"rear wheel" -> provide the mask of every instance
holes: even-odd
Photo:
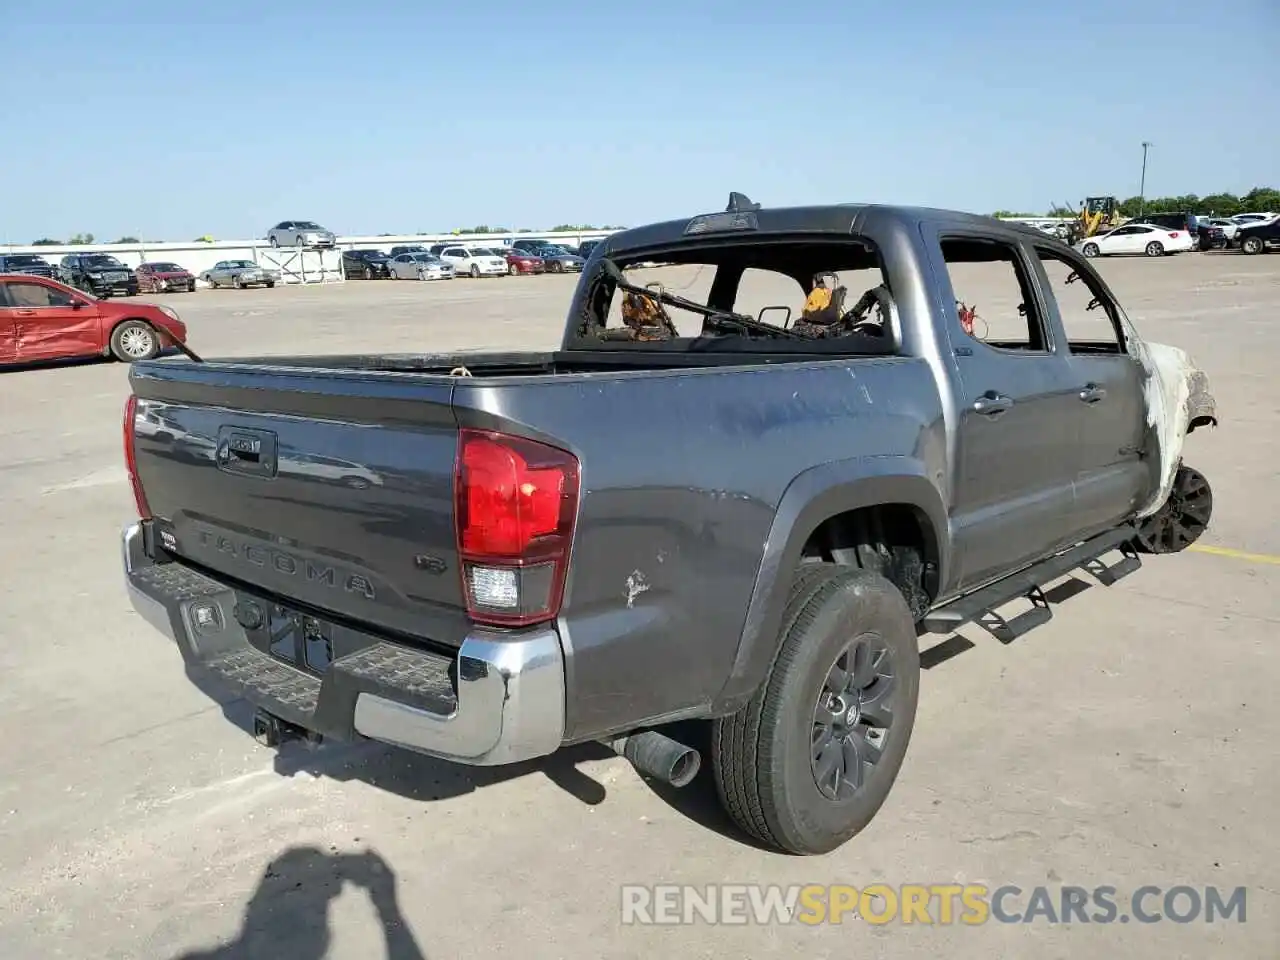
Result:
[[[1086,258],[1092,258],[1097,257],[1100,253],[1100,249],[1098,245],[1093,243],[1088,243],[1083,247],[1082,252]]]
[[[836,849],[867,827],[887,798],[905,756],[914,723],[919,687],[919,655],[913,619],[900,591],[888,580],[865,570],[824,563],[805,566],[795,578],[783,619],[781,649],[766,681],[742,711],[714,722],[712,756],[717,788],[726,811],[742,829],[770,847],[796,854],[821,854]]]
[[[517,275],[519,272],[519,268],[516,263],[509,264],[508,271],[509,275]]]
[[[478,279],[480,275],[479,269],[477,265],[473,264],[470,269],[470,276],[474,279]]]
[[[1165,249],[1163,245],[1158,241],[1152,241],[1145,247],[1145,252],[1148,257],[1159,257],[1164,255]]]
[[[368,280],[372,280],[374,277],[373,268],[370,266],[366,266],[364,269],[364,279]]]
[[[1168,499],[1156,513],[1142,519],[1138,524],[1134,545],[1143,553],[1160,554],[1180,552],[1195,543],[1207,528],[1211,518],[1213,506],[1212,490],[1206,478],[1198,471],[1181,464],[1176,471]]]
[[[160,348],[159,339],[151,326],[141,320],[128,320],[116,327],[112,333],[110,343],[111,352],[119,361],[128,362],[151,359],[159,353]]]
[[[1256,255],[1262,253],[1265,247],[1264,243],[1259,237],[1247,237],[1241,243],[1241,251],[1248,255]]]

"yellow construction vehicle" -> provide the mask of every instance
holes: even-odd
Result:
[[[1120,215],[1118,201],[1112,196],[1086,198],[1082,203],[1074,219],[1069,225],[1069,235],[1068,242],[1073,243],[1119,226],[1125,219]]]

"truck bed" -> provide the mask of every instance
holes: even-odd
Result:
[[[593,693],[570,702],[569,729],[596,729],[623,708],[643,715],[697,699],[728,674],[775,511],[798,465],[860,458],[870,448],[880,458],[942,456],[942,410],[932,371],[922,358],[773,358],[755,363],[696,357],[591,357],[573,356],[551,353],[367,356],[195,362],[160,360],[134,364],[136,473],[167,554],[195,569],[359,630],[434,648],[458,648],[470,628],[459,570],[454,489],[460,430],[498,431],[570,451],[579,461],[581,487],[560,624],[574,650],[569,684]],[[226,448],[236,440],[264,442],[256,456],[267,476]],[[657,669],[669,679],[651,689],[630,682],[631,671]],[[463,363],[473,377],[447,375]]]

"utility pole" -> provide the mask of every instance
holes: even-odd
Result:
[[[1143,216],[1145,201],[1145,174],[1147,163],[1147,159],[1148,149],[1153,145],[1149,142],[1143,141],[1141,145],[1143,151],[1142,170],[1140,184],[1139,209],[1139,216]]]

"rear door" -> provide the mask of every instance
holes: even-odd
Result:
[[[15,327],[15,354],[18,361],[29,361],[91,355],[103,350],[101,324],[98,311],[93,302],[74,296],[66,291],[32,278],[28,280],[5,280],[6,298]]]
[[[1070,363],[1053,342],[1048,321],[1038,302],[1031,267],[1019,245],[943,225],[933,252],[942,256],[935,269],[948,279],[952,300],[948,331],[961,377],[953,515],[961,588],[971,587],[1039,558],[1071,538],[1074,467],[1066,449],[1075,426]],[[954,305],[956,299],[977,310],[973,333],[965,333]]]
[[[1130,515],[1146,497],[1151,482],[1149,469],[1141,458],[1146,432],[1143,372],[1138,361],[1125,350],[1119,308],[1110,291],[1082,258],[1036,243],[1037,271],[1048,309],[1056,313],[1072,375],[1072,440],[1066,451],[1074,458],[1075,508],[1083,536],[1112,527]]]

